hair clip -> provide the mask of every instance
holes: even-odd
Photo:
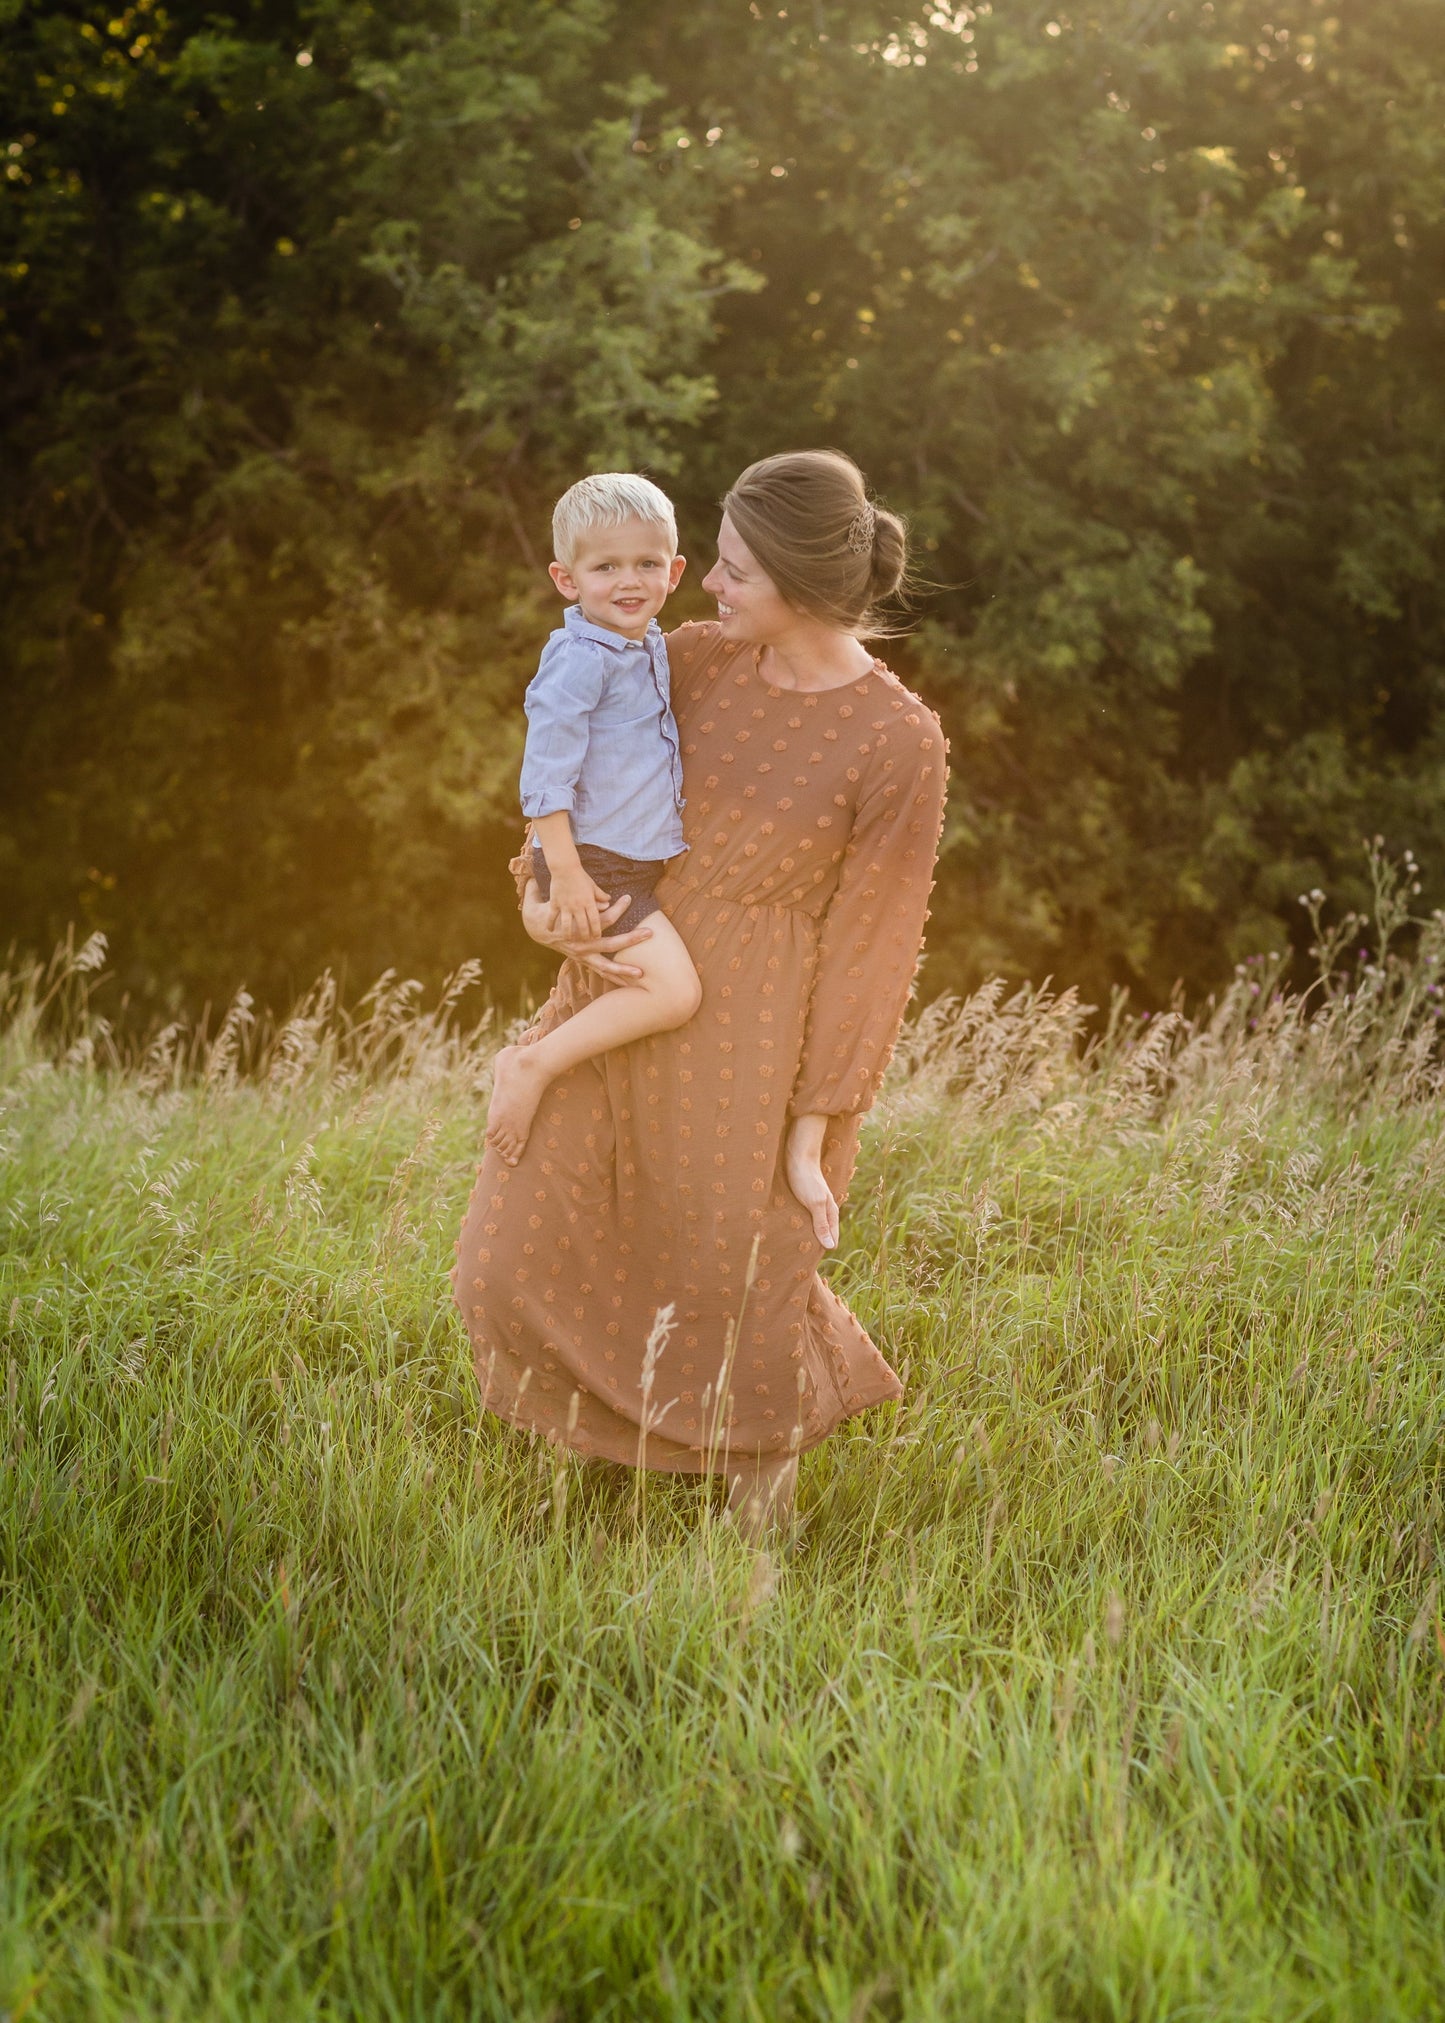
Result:
[[[865,501],[849,524],[846,537],[846,546],[849,552],[856,553],[870,552],[874,546],[876,531],[876,513],[872,504]]]

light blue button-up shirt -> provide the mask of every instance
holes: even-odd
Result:
[[[683,851],[681,745],[670,702],[670,676],[664,635],[654,619],[640,643],[587,621],[578,605],[566,609],[563,626],[551,634],[523,701],[529,724],[521,776],[522,811],[529,819],[567,810],[575,839],[638,860],[665,860]]]

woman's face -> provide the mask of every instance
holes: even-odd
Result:
[[[725,637],[738,642],[765,644],[784,635],[798,624],[798,613],[785,601],[724,514],[718,536],[718,560],[704,579],[703,587],[717,599],[719,623]]]

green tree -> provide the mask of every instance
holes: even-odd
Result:
[[[288,991],[324,961],[437,970],[480,950],[504,993],[527,964],[506,899],[522,689],[555,606],[542,572],[550,497],[580,468],[639,463],[673,485],[690,547],[706,549],[721,489],[756,454],[809,441],[839,443],[913,520],[926,588],[918,629],[891,657],[945,711],[956,773],[928,982],[964,984],[997,967],[1161,996],[1299,931],[1298,892],[1319,883],[1355,900],[1359,835],[1376,830],[1445,858],[1441,736],[1442,397],[1438,371],[1444,130],[1431,0],[1378,0],[1368,15],[1307,0],[1103,0],[1074,15],[1010,6],[535,4],[332,5],[6,9],[3,387],[8,460],[0,854],[14,930],[44,940],[75,914],[111,929],[135,992]]]
[[[716,296],[750,278],[707,244],[705,185],[728,173],[726,159],[700,147],[689,174],[662,178],[634,143],[650,87],[638,80],[599,90],[592,66],[611,26],[604,6],[498,3],[464,12],[337,6],[236,9],[21,9],[9,23],[14,206],[5,249],[10,509],[4,865],[17,896],[15,924],[43,939],[76,913],[117,930],[127,980],[147,999],[175,984],[226,993],[240,978],[282,994],[327,959],[365,974],[393,960],[430,966],[504,938],[522,688],[556,609],[537,549],[545,502],[580,464],[667,463],[667,442],[715,397],[703,360]]]
[[[972,980],[996,966],[1164,994],[1177,976],[1202,989],[1251,949],[1284,943],[1300,918],[1296,895],[1317,882],[1358,892],[1360,833],[1380,827],[1440,860],[1441,500],[1445,426],[1438,369],[1445,100],[1431,56],[1437,10],[1410,0],[1338,17],[1307,0],[1276,8],[1208,0],[1192,7],[1095,6],[1074,16],[999,6],[837,10],[746,21],[724,68],[757,81],[741,111],[764,177],[739,195],[730,241],[769,278],[765,296],[727,307],[722,353],[739,355],[711,442],[713,477],[778,439],[841,441],[914,517],[939,594],[908,665],[954,731],[954,811],[935,926],[935,975]]]

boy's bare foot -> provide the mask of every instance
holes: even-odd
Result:
[[[550,1079],[536,1048],[510,1045],[499,1050],[494,1063],[493,1084],[485,1139],[508,1165],[516,1165],[527,1142],[534,1116]]]

